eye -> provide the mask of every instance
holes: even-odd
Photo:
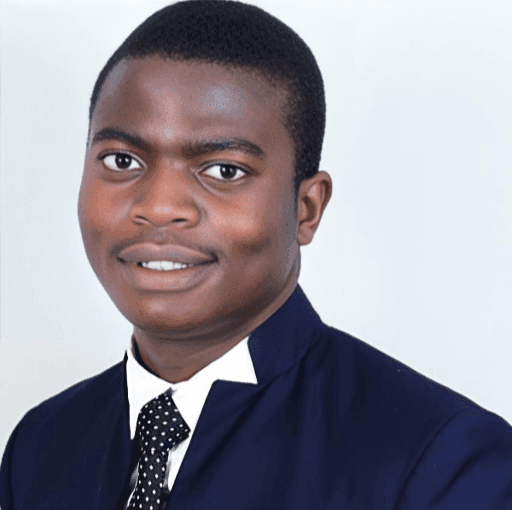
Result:
[[[128,170],[133,170],[143,168],[138,161],[130,155],[125,153],[116,153],[107,155],[101,158],[106,166],[110,169],[115,171]]]
[[[228,164],[215,164],[208,167],[204,172],[206,174],[219,180],[238,180],[249,173],[236,166]]]

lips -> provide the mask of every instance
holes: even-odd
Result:
[[[213,257],[180,245],[158,245],[151,243],[139,243],[127,247],[120,251],[117,256],[122,262],[138,264],[149,262],[159,262],[163,261],[172,262],[176,264],[191,265],[201,265],[211,263],[217,260]]]

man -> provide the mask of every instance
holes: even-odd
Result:
[[[91,100],[89,136],[78,212],[85,248],[94,271],[118,308],[135,327],[125,361],[41,404],[27,414],[14,431],[4,454],[0,477],[1,509],[197,508],[202,509],[407,509],[512,509],[512,428],[503,420],[357,340],[322,324],[297,284],[300,266],[300,247],[311,242],[332,192],[329,174],[318,171],[325,121],[323,81],[311,51],[293,31],[260,9],[235,2],[180,2],[156,13],[135,30],[107,62],[96,83]]]

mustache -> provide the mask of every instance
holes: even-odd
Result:
[[[115,246],[113,251],[116,256],[124,250],[134,245],[145,244],[151,244],[159,247],[172,246],[178,246],[186,250],[198,252],[206,258],[217,261],[218,257],[218,253],[213,247],[197,241],[197,234],[193,234],[195,239],[191,239],[181,233],[171,232],[167,229],[163,230],[152,229],[151,231],[142,231],[137,235],[133,235],[126,239],[118,242]]]

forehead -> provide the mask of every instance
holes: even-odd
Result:
[[[275,136],[277,132],[284,130],[285,112],[288,94],[286,88],[270,82],[260,71],[197,61],[179,61],[154,56],[145,58],[123,60],[114,67],[102,87],[91,122],[92,129],[97,124],[120,123],[139,130],[149,128],[148,123],[159,125],[159,129],[175,129],[178,123],[190,131],[224,126],[249,131],[264,131]]]

